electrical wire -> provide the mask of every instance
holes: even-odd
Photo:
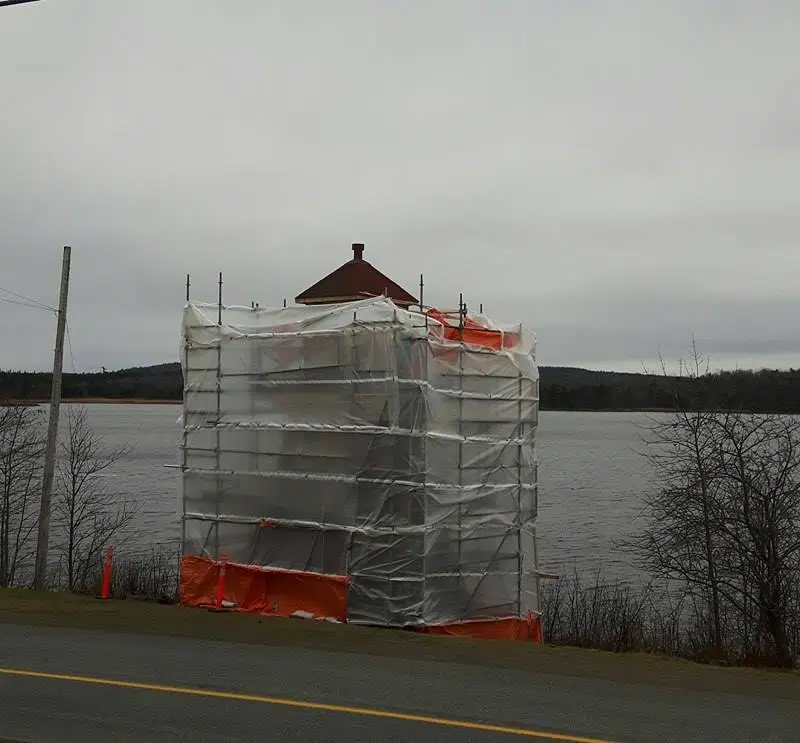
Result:
[[[16,298],[14,299],[7,297],[0,296],[0,303],[6,303],[24,307],[52,312],[58,314],[58,309],[21,294],[0,286],[0,291]],[[65,320],[65,330],[69,355],[72,372],[77,372],[73,353],[69,328],[68,320]]]
[[[0,302],[29,308],[33,309],[51,311],[49,308],[45,308],[38,305],[16,300],[11,299],[0,296]]]
[[[0,300],[15,304],[23,304],[23,306],[29,306],[49,311],[57,312],[57,308],[8,289],[0,286],[0,291],[15,298],[18,301],[13,301],[9,299],[0,297]]]

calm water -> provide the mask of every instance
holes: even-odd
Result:
[[[651,484],[648,465],[637,452],[646,418],[645,414],[545,412],[540,417],[538,448],[540,467],[539,521],[538,526],[540,562],[542,569],[564,574],[576,568],[581,572],[593,573],[599,568],[605,577],[634,579],[638,576],[626,556],[614,549],[615,540],[635,529],[635,519],[640,510],[640,497]],[[176,405],[96,405],[88,405],[89,420],[109,444],[130,444],[132,453],[106,474],[109,489],[140,502],[140,512],[137,532],[148,535],[137,546],[144,550],[155,544],[178,543],[177,493],[178,471],[169,467],[178,461],[180,407]]]

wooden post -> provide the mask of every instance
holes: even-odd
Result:
[[[34,588],[43,591],[46,587],[46,577],[50,530],[51,506],[56,453],[58,426],[61,397],[64,341],[65,335],[70,268],[71,248],[67,245],[63,249],[60,289],[51,391],[51,396],[45,454],[35,567]]]

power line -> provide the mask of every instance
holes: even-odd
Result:
[[[0,7],[27,3],[32,2],[36,2],[39,0],[0,0]]]
[[[56,310],[39,305],[17,300],[7,298],[3,297],[0,297],[0,302],[21,306],[33,309],[42,310],[49,312],[57,311]]]
[[[57,308],[8,289],[0,286],[0,291],[5,293],[32,306],[36,306],[40,309],[44,309],[50,311],[57,312]],[[10,302],[12,300],[5,299],[4,301]],[[21,303],[19,302],[12,302],[13,303]]]
[[[0,296],[0,302],[41,310],[58,313],[57,309],[46,305],[37,301],[6,289],[0,287],[0,291],[8,293],[21,299],[11,299]],[[71,336],[67,317],[65,320],[65,333],[72,371],[77,373],[71,341]]]

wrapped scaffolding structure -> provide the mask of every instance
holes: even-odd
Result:
[[[181,507],[186,601],[200,603],[210,584],[191,577],[186,560],[227,561],[299,580],[303,575],[341,580],[346,621],[390,626],[439,627],[468,621],[529,617],[539,611],[536,549],[537,469],[535,439],[538,414],[538,379],[533,340],[518,327],[502,328],[481,316],[403,310],[385,296],[342,304],[265,309],[186,302],[183,319],[184,392]],[[270,602],[268,589],[240,589],[232,602],[284,614],[300,607],[315,615],[319,581],[306,597],[292,601],[292,587],[276,589],[282,603]]]

